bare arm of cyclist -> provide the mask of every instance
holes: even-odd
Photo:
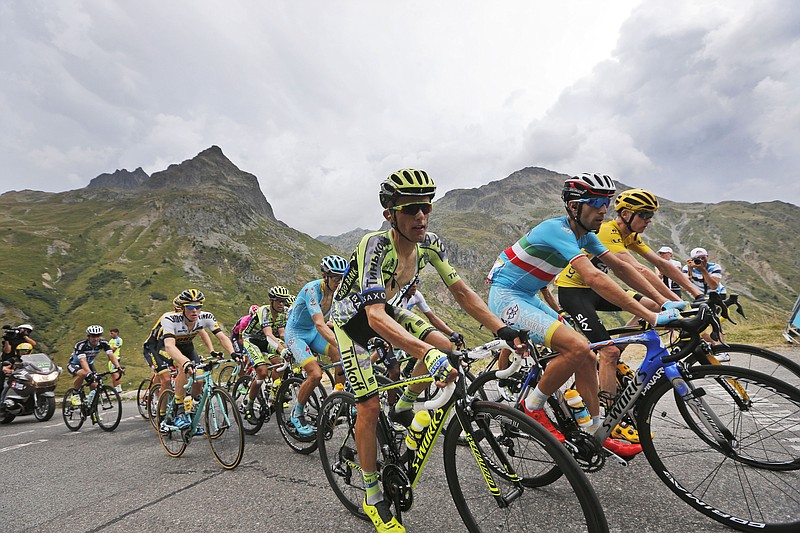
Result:
[[[605,254],[602,258],[603,262],[623,281],[635,290],[654,301],[661,306],[664,302],[679,298],[667,288],[655,274],[644,267],[627,251]]]
[[[314,324],[317,330],[320,334],[327,342],[333,346],[337,346],[337,342],[334,334],[330,327],[328,326],[324,316],[322,313],[316,313],[311,316]]]

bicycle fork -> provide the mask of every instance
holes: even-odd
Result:
[[[458,419],[465,434],[466,442],[484,478],[487,488],[494,498],[499,508],[506,508],[523,494],[524,489],[520,480],[509,461],[502,459],[507,456],[486,424],[482,424],[478,419],[474,420],[479,427],[474,432],[470,422],[471,417],[467,415],[465,408],[457,406],[455,410]],[[499,472],[506,472],[509,481],[514,485],[514,489],[506,495],[502,494],[492,474],[492,470]],[[496,457],[502,464],[502,468],[493,465],[491,459],[482,452],[478,445],[478,441],[486,441]],[[513,455],[513,450],[509,450],[508,454]]]
[[[732,433],[722,421],[710,407],[704,398],[706,391],[701,387],[695,387],[684,379],[681,369],[675,362],[664,366],[664,371],[673,388],[692,412],[725,452],[732,455],[736,453],[734,449],[738,447],[738,442]]]

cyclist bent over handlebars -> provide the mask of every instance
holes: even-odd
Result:
[[[436,185],[425,171],[404,169],[394,173],[382,182],[379,195],[384,217],[391,225],[391,229],[364,235],[351,257],[349,267],[335,296],[333,310],[334,328],[348,381],[355,394],[358,413],[355,431],[356,444],[367,492],[362,507],[378,531],[402,532],[406,530],[392,514],[380,487],[376,470],[377,450],[376,428],[380,406],[376,392],[377,383],[366,347],[369,339],[377,336],[418,359],[413,375],[423,375],[429,371],[439,386],[454,380],[458,374],[441,350],[451,348],[450,340],[418,315],[407,310],[386,304],[394,296],[407,290],[423,267],[429,263],[433,265],[461,307],[469,314],[512,345],[522,347],[520,333],[504,325],[489,309],[476,293],[460,278],[447,259],[443,245],[436,234],[426,232]],[[409,385],[389,414],[393,420],[409,425],[412,417],[411,405],[427,384]]]

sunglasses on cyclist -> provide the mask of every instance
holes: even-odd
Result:
[[[582,202],[593,208],[598,209],[605,207],[609,207],[611,199],[606,197],[595,197],[593,198],[588,198]]]
[[[424,214],[429,214],[433,209],[433,204],[430,202],[420,202],[416,203],[411,203],[395,206],[389,209],[396,211],[400,211],[404,214],[414,216],[420,211]]]
[[[641,211],[643,212],[638,212],[635,214],[641,218],[641,219],[645,220],[649,220],[653,218],[656,212],[652,211]]]
[[[198,310],[202,309],[202,305],[184,305],[185,309],[194,310]]]

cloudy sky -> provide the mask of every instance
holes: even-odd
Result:
[[[527,166],[540,166],[568,174],[595,170],[677,201],[766,200],[780,199],[800,205],[800,10],[793,1],[721,0],[502,2],[454,1],[182,1],[138,0],[134,2],[8,0],[0,5],[0,191],[26,189],[61,191],[83,187],[97,174],[142,166],[149,174],[189,158],[215,143],[240,168],[256,175],[279,219],[314,236],[379,226],[378,182],[392,171],[407,166],[427,169],[443,191],[480,186]]]

